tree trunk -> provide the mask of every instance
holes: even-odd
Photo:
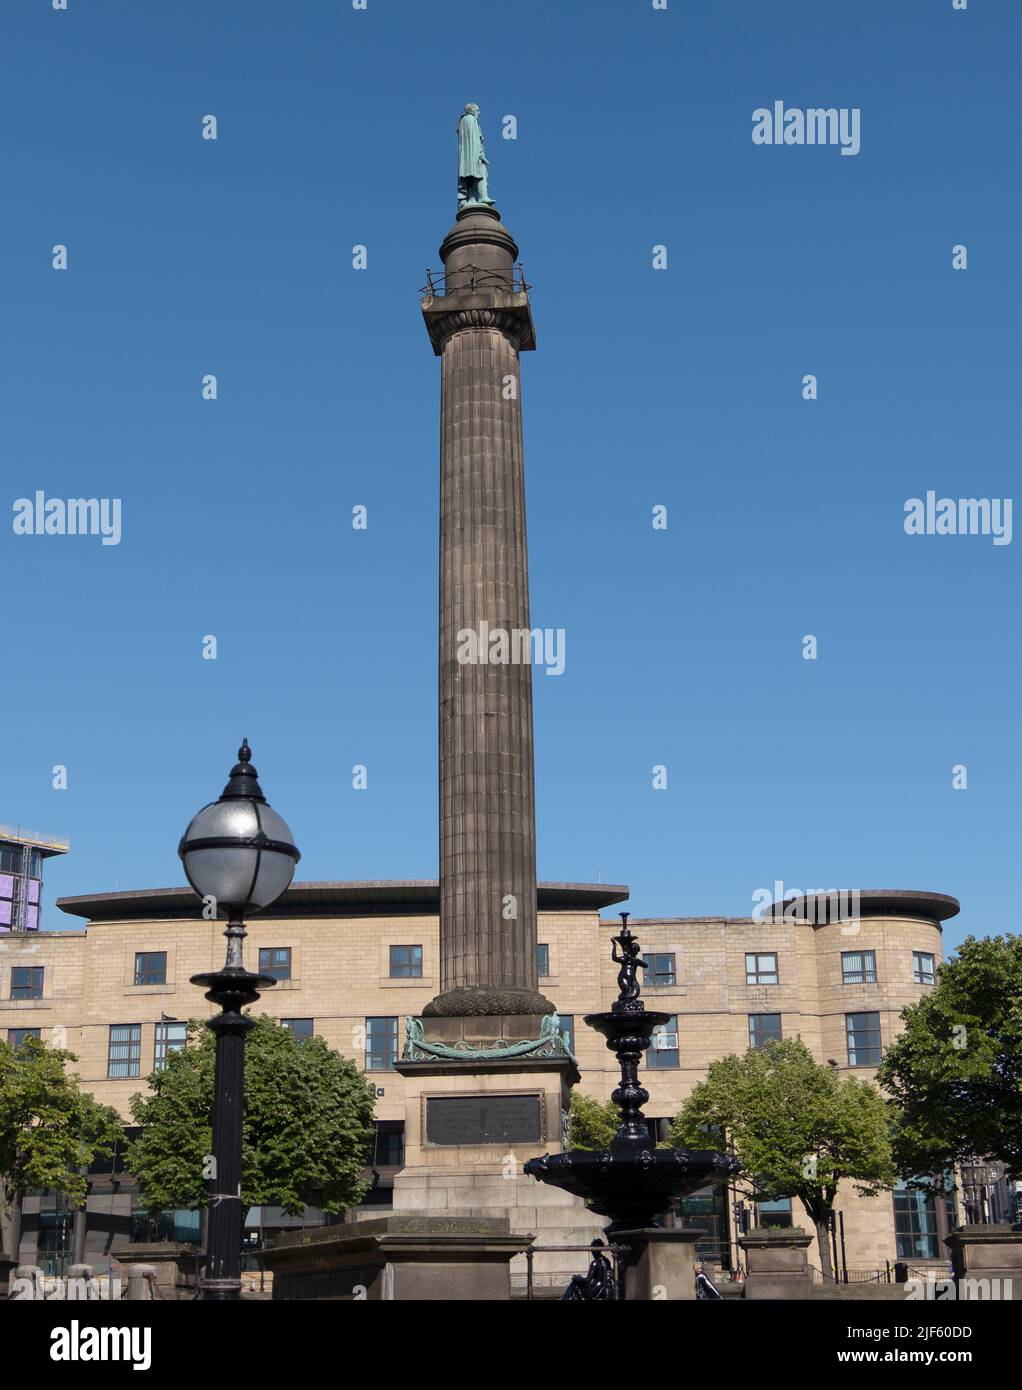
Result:
[[[835,1282],[833,1267],[828,1213],[822,1220],[813,1218],[817,1235],[823,1279],[828,1282]]]

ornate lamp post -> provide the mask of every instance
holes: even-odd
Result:
[[[206,1268],[201,1293],[205,1300],[224,1301],[240,1299],[243,1225],[241,1194],[245,1033],[255,1025],[241,1010],[259,998],[259,991],[275,985],[274,979],[246,970],[243,963],[244,915],[272,905],[290,884],[300,855],[287,824],[269,807],[262,792],[246,738],[220,799],[202,808],[189,823],[178,849],[188,881],[216,916],[227,915],[227,956],[223,969],[190,977],[222,1011],[206,1024],[216,1035],[216,1054],[213,1141],[214,1171],[208,1185],[209,1202]]]

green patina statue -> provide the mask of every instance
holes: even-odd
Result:
[[[478,118],[480,108],[474,103],[467,103],[458,123],[457,130],[459,146],[458,211],[467,206],[493,206],[493,201],[488,195],[487,183],[488,163],[485,153],[483,137]]]

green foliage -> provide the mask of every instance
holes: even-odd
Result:
[[[66,1070],[66,1063],[78,1060],[72,1052],[49,1047],[29,1036],[17,1049],[0,1040],[0,1174],[7,1199],[16,1199],[31,1189],[64,1193],[75,1206],[85,1202],[87,1184],[83,1171],[98,1159],[110,1156],[123,1131],[117,1112],[82,1091],[78,1076]]]
[[[290,1214],[300,1214],[311,1204],[328,1213],[338,1213],[357,1203],[371,1184],[362,1174],[372,1154],[374,1091],[352,1062],[329,1048],[321,1038],[299,1040],[269,1017],[260,1014],[246,1039],[245,1110],[243,1134],[243,1202],[247,1205],[279,1205]],[[169,1056],[166,1067],[148,1078],[151,1093],[134,1095],[130,1111],[141,1131],[125,1160],[151,1213],[170,1207],[198,1207],[206,1201],[204,1162],[211,1151],[216,1039],[199,1021],[190,1022],[188,1047]]]
[[[1014,1178],[1022,1177],[1022,937],[999,936],[985,939],[966,938],[954,958],[940,967],[935,987],[916,1004],[903,1011],[904,1030],[886,1052],[877,1077],[892,1097],[893,1141],[896,1160],[901,1172],[922,1175],[946,1172],[958,1161],[972,1156],[1002,1162]]]
[[[705,1147],[707,1129],[723,1130],[741,1166],[741,1177],[757,1201],[796,1197],[802,1201],[817,1227],[825,1275],[830,1276],[829,1244],[824,1230],[841,1180],[851,1179],[860,1195],[874,1195],[898,1180],[890,1145],[886,1104],[872,1083],[838,1076],[834,1069],[817,1063],[801,1040],[784,1040],[711,1063],[706,1080],[696,1086],[672,1124],[669,1141],[673,1147]]]
[[[604,1104],[574,1089],[571,1096],[570,1113],[570,1148],[591,1151],[607,1149],[621,1123],[617,1108],[611,1104]]]

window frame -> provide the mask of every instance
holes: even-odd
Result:
[[[30,965],[28,966],[11,966],[11,973],[9,998],[11,1001],[40,999],[44,998],[45,980],[45,966]],[[30,982],[23,984],[16,984],[15,977],[23,972],[30,976]]]
[[[678,1022],[678,1014],[669,1015],[667,1024],[654,1028],[651,1037],[650,1046],[646,1051],[646,1067],[651,1070],[671,1070],[680,1068],[680,1040]],[[657,1036],[673,1036],[675,1040],[673,1048],[662,1048],[654,1047],[652,1039]],[[673,1055],[674,1060],[659,1061],[655,1062],[651,1060],[654,1056],[659,1057]]]
[[[747,1015],[748,1023],[749,1047],[759,1051],[768,1041],[783,1041],[783,1019],[781,1012],[752,1012]],[[757,1041],[754,1035],[754,1021],[758,1019],[777,1019],[777,1033]]]
[[[133,987],[153,987],[165,985],[167,981],[167,974],[168,952],[164,949],[154,951],[135,951],[133,982]],[[140,968],[140,962],[155,957],[162,957],[162,963],[161,978],[156,979],[145,978],[145,971]]]
[[[364,1071],[375,1073],[386,1071],[393,1071],[398,1055],[399,1031],[399,1015],[365,1016],[365,1058]],[[379,1030],[376,1036],[381,1038],[385,1037],[388,1042],[393,1038],[393,1056],[381,1065],[373,1065],[374,1054],[371,1047],[374,1032],[370,1025],[375,1023],[393,1023],[393,1030]]]
[[[281,1026],[289,1030],[296,1041],[309,1040],[315,1036],[315,1018],[307,1017],[293,1017],[283,1018],[279,1020]],[[309,1024],[308,1032],[297,1032],[294,1027],[295,1024]]]
[[[937,966],[935,952],[913,950],[912,954],[913,960],[913,979],[915,984],[923,986],[933,986],[935,982],[935,975]],[[930,961],[929,972],[929,978],[920,978],[921,974],[919,962],[922,958]]]
[[[779,985],[779,953],[775,951],[745,951],[746,987],[774,987]],[[763,970],[760,964],[761,960],[769,958],[773,960],[773,970]],[[774,979],[764,979],[760,977],[764,974],[772,974]],[[753,960],[754,964],[750,972],[749,960]]]
[[[187,1044],[187,1022],[179,1020],[161,1019],[154,1024],[154,1070],[158,1072],[165,1069],[169,1055],[174,1052],[183,1051]],[[169,1032],[171,1028],[184,1030],[183,1040],[179,1046],[175,1045],[177,1040],[171,1038]]]
[[[124,1024],[108,1025],[107,1079],[114,1080],[136,1079],[141,1076],[141,1022]],[[113,1071],[114,1063],[113,1049],[115,1044],[120,1047],[126,1046],[128,1050],[123,1062],[119,1059],[116,1065],[126,1065],[128,1070],[122,1073]],[[133,1034],[127,1038],[114,1040],[114,1029],[123,1029],[134,1030]]]
[[[851,951],[841,951],[842,985],[872,985],[878,982],[876,955],[875,949],[862,949]],[[849,972],[846,962],[857,957],[861,963],[859,971]]]
[[[259,947],[259,973],[274,979],[277,983],[290,981],[294,978],[293,973],[293,947]],[[286,952],[286,974],[275,973],[279,968],[283,968],[283,963],[271,959],[264,967],[264,956],[270,957]]]
[[[536,950],[537,972],[540,979],[550,978],[550,950],[549,943],[543,942],[537,942]]]
[[[649,952],[650,960],[650,965],[645,977],[646,986],[665,988],[676,987],[677,979],[676,952],[672,951]],[[670,970],[658,970],[658,961],[670,960]],[[669,976],[669,978],[660,978],[660,976]]]
[[[865,1011],[850,1011],[845,1013],[847,1057],[847,1066],[861,1069],[874,1069],[880,1065],[883,1050],[880,1014],[876,1009]],[[870,1041],[861,1049],[856,1046],[855,1051],[868,1050],[872,1056],[874,1049],[872,1038],[875,1032],[875,1060],[865,1061],[853,1060],[853,1042],[855,1031],[850,1024],[852,1019],[875,1019],[875,1029],[870,1025],[867,1030]]]
[[[395,943],[388,946],[388,979],[421,979],[423,975],[423,948],[421,944],[409,943]],[[408,960],[403,963],[395,962],[395,952],[403,952],[410,953]]]

